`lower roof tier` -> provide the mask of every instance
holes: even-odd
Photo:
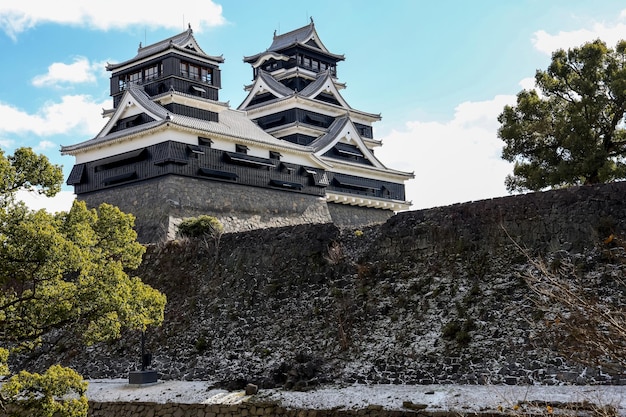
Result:
[[[321,169],[281,161],[278,153],[270,154],[270,159],[249,155],[242,148],[237,153],[211,148],[209,143],[194,145],[171,141],[167,141],[143,148],[74,166],[67,181],[67,185],[72,185],[77,195],[147,180],[165,175],[174,175],[204,179],[208,181],[223,181],[251,186],[268,188],[323,197],[331,195],[345,195],[355,197],[359,200],[347,199],[343,201],[332,199],[332,201],[353,204],[355,200],[361,205],[391,210],[397,210],[406,208],[404,184],[332,172]],[[394,204],[380,204],[387,202]]]

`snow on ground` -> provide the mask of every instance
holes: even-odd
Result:
[[[130,402],[235,404],[247,400],[270,401],[277,401],[286,408],[321,409],[341,408],[352,409],[366,408],[370,405],[379,405],[386,409],[403,410],[403,402],[427,405],[426,411],[456,410],[464,412],[510,409],[519,402],[581,402],[586,401],[600,406],[611,405],[617,408],[620,415],[626,416],[626,386],[534,386],[472,385],[353,385],[341,387],[325,387],[306,392],[285,391],[280,389],[262,390],[253,398],[245,396],[244,392],[231,392],[212,388],[213,383],[200,381],[160,381],[155,384],[143,386],[129,385],[127,380],[117,379],[115,380],[90,380],[87,395],[90,400],[100,402]]]

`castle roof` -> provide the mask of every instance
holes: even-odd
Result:
[[[255,83],[259,81],[265,83],[267,89],[273,92],[278,94],[280,96],[289,96],[295,93],[294,91],[288,87],[278,81],[265,71],[260,69],[258,72],[258,79]]]
[[[238,108],[250,111],[265,108],[271,104],[287,103],[291,100],[304,101],[313,104],[319,104],[316,98],[320,93],[325,92],[334,96],[340,105],[324,103],[325,107],[333,112],[347,110],[352,114],[356,114],[372,121],[377,121],[381,119],[381,115],[360,111],[352,108],[343,97],[337,88],[336,83],[328,71],[318,73],[315,81],[311,83],[300,92],[295,91],[287,87],[263,70],[259,70],[258,75],[253,84],[247,88],[249,91],[248,95]],[[255,95],[269,91],[276,98],[261,103],[250,105],[251,102]]]
[[[171,91],[151,99],[143,90],[141,86],[131,85],[120,102],[138,106],[154,120],[140,125],[117,131],[112,129],[118,119],[124,116],[125,106],[119,106],[109,121],[95,138],[72,145],[61,147],[61,153],[73,155],[85,150],[99,147],[122,140],[127,137],[170,123],[175,126],[203,131],[207,133],[239,139],[302,151],[311,151],[309,147],[279,140],[262,130],[251,120],[247,116],[245,112],[231,109],[222,104],[223,108],[219,109],[219,122],[204,120],[187,116],[170,113],[167,109],[155,102],[165,96],[172,95],[180,95],[195,99],[198,98],[184,93]]]
[[[172,49],[198,56],[199,58],[206,59],[219,63],[225,62],[223,56],[212,56],[207,54],[201,49],[193,35],[193,31],[190,26],[186,31],[183,32],[156,43],[142,47],[141,44],[135,57],[117,64],[107,64],[107,70],[115,70],[140,60],[163,52]]]
[[[326,48],[320,39],[316,31],[312,17],[310,24],[305,26],[280,35],[274,34],[273,41],[269,48],[264,52],[253,55],[248,57],[244,57],[244,62],[250,63],[255,61],[259,58],[267,53],[275,52],[279,52],[293,46],[298,46],[317,51],[338,60],[345,60],[344,54],[333,54]]]

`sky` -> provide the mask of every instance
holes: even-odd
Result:
[[[181,32],[191,25],[198,43],[209,55],[223,55],[221,101],[228,101],[236,109],[246,96],[244,86],[252,82],[252,69],[242,58],[268,49],[275,31],[279,34],[307,25],[312,17],[321,40],[331,52],[346,55],[338,65],[338,79],[348,87],[341,92],[352,108],[382,115],[382,120],[374,124],[374,136],[384,144],[375,153],[387,167],[414,173],[415,178],[406,183],[406,194],[414,210],[509,195],[504,185],[505,175],[512,173],[512,165],[501,159],[502,141],[497,138],[498,116],[506,104],[513,104],[519,90],[532,88],[535,71],[547,68],[553,51],[577,46],[599,38],[612,47],[626,35],[626,5],[623,1],[553,0],[437,0],[392,0],[387,2],[364,0],[317,0],[305,3],[288,0],[245,1],[241,0],[189,0],[156,8],[152,2],[55,0],[0,1],[0,49],[3,59],[0,88],[0,149],[10,155],[17,147],[28,146],[48,157],[53,163],[62,165],[66,179],[74,163],[74,157],[60,155],[60,145],[69,145],[93,138],[105,124],[101,111],[112,108],[106,63],[119,63],[135,56],[139,44],[148,45]],[[68,210],[75,196],[70,186],[66,186],[54,200],[22,193],[21,197],[34,209]]]

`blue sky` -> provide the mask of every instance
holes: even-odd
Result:
[[[382,115],[383,119],[374,125],[374,136],[384,142],[376,154],[389,167],[415,173],[415,178],[407,183],[407,197],[417,209],[507,195],[503,180],[513,167],[499,157],[503,144],[497,137],[497,117],[505,104],[514,104],[516,94],[523,88],[531,88],[535,70],[547,68],[553,50],[576,46],[599,37],[613,47],[618,39],[626,38],[626,6],[622,1],[554,0],[515,0],[436,1],[404,0],[378,1],[334,0],[296,1],[189,0],[155,8],[154,2],[39,0],[0,2],[0,49],[3,59],[0,88],[0,148],[9,155],[17,146],[30,146],[64,167],[66,178],[73,164],[73,157],[59,155],[59,147],[90,139],[103,127],[102,109],[112,108],[106,62],[115,63],[134,57],[139,43],[150,44],[181,32],[190,24],[200,45],[210,55],[223,55],[221,100],[236,108],[246,96],[243,87],[251,82],[252,71],[242,58],[263,51],[271,44],[273,32],[283,33],[307,24],[312,16],[321,39],[330,50],[347,58],[338,64],[338,80],[348,85],[342,94],[353,108]],[[23,196],[33,208],[67,209],[73,198],[72,189],[66,186],[60,196],[50,201],[41,197]]]

